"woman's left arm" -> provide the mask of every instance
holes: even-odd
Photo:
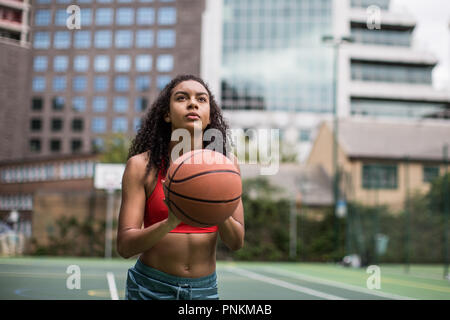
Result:
[[[221,239],[226,245],[230,249],[234,251],[238,250],[243,247],[244,243],[245,228],[244,219],[244,211],[243,207],[242,198],[241,198],[237,207],[231,216],[222,223],[218,225],[219,229],[219,234]],[[232,159],[240,173],[240,168],[236,157],[232,153],[231,155]]]

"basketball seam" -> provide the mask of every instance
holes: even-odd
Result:
[[[182,179],[176,180],[169,178],[172,182],[177,183],[183,182],[190,179],[196,178],[196,177],[210,173],[216,173],[227,172],[236,174],[240,176],[241,175],[237,172],[233,170],[225,169],[221,170],[212,170],[196,174]]]
[[[170,201],[170,203],[174,203],[173,204],[178,210],[178,211],[186,217],[197,223],[198,223],[207,227],[212,226],[208,224],[206,224],[204,223],[191,217],[187,214],[181,209],[177,206],[175,202]]]
[[[170,192],[168,193],[173,193],[173,194],[186,199],[202,202],[219,203],[226,203],[235,201],[242,197],[240,195],[235,198],[226,200],[214,200],[202,199],[194,198],[180,194],[169,189],[166,189]]]

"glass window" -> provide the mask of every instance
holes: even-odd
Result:
[[[133,121],[133,129],[135,133],[140,129],[142,121],[141,122],[141,118],[134,118]]]
[[[148,102],[147,98],[143,97],[139,97],[135,98],[135,103],[134,108],[135,106],[135,111],[139,113],[140,112],[142,112],[146,110],[148,103]]]
[[[53,91],[62,91],[66,89],[66,77],[64,76],[55,76],[53,79]]]
[[[112,131],[115,132],[126,132],[128,128],[128,123],[127,118],[123,117],[116,117],[118,118],[114,118],[112,124]]]
[[[61,140],[59,139],[51,139],[50,142],[50,151],[53,152],[57,152],[61,151]]]
[[[72,139],[71,144],[71,149],[72,153],[77,153],[82,151],[82,140],[78,139]],[[74,131],[76,131],[75,129]]]
[[[85,76],[75,76],[74,78],[73,76],[72,89],[77,92],[85,91],[87,87],[87,80]]]
[[[157,79],[157,86],[158,90],[163,90],[166,85],[171,81],[171,77],[169,76],[158,76]]]
[[[82,8],[80,9],[81,27],[88,26],[92,24],[92,12],[90,8]],[[79,1],[80,3],[80,0]]]
[[[172,25],[176,23],[176,9],[172,7],[163,7],[158,10],[158,24],[161,25]]]
[[[32,90],[36,92],[44,91],[46,86],[45,77],[39,76],[37,76],[33,78],[32,86]]]
[[[173,56],[169,54],[165,54],[163,55],[159,55],[157,59],[157,70],[160,72],[169,72],[173,70]]]
[[[157,36],[157,46],[160,48],[173,48],[175,45],[175,31],[170,29],[166,29],[168,30],[159,30]]]
[[[114,97],[113,101],[113,105],[114,111],[119,113],[123,113],[127,112],[128,108],[128,98],[126,97]]]
[[[40,9],[42,10],[36,10],[35,15],[35,25],[38,26],[46,26],[50,25],[51,21],[51,12],[50,10],[46,10]]]
[[[37,131],[41,131],[42,129],[42,119],[38,118],[32,118],[30,121],[30,130],[35,132]]]
[[[130,70],[130,56],[126,55],[119,55],[115,57],[115,71],[122,72],[126,72]]]
[[[30,139],[29,143],[30,149],[30,151],[34,153],[36,152],[40,152],[41,150],[41,140],[39,139]]]
[[[99,113],[108,111],[107,110],[107,97],[97,96],[95,98],[94,96],[92,103],[92,107],[94,112],[99,112]]]
[[[139,25],[152,25],[154,24],[155,12],[153,8],[148,8],[142,7],[137,9],[136,23]]]
[[[66,31],[56,31],[54,34],[54,42],[53,47],[57,49],[66,49],[70,47],[70,32]]]
[[[32,98],[31,109],[33,111],[42,111],[43,107],[43,98],[38,97],[34,97]]]
[[[137,55],[136,58],[135,63],[136,61],[136,71],[143,72],[151,71],[152,67],[152,56],[150,55]]]
[[[68,57],[66,56],[56,56],[54,57],[53,68],[55,72],[63,72],[67,70],[68,64]]]
[[[84,127],[84,124],[83,119],[79,118],[74,118],[76,119],[72,119],[72,131],[76,132],[80,132],[83,131]]]
[[[73,97],[72,100],[72,110],[74,110],[76,112],[84,112],[86,109],[86,98],[84,97]]]
[[[92,140],[92,148],[94,152],[100,152],[104,150],[104,140],[101,138],[97,137]]]
[[[148,91],[150,88],[151,80],[149,76],[137,76],[135,82],[135,90],[138,91]]]
[[[132,47],[133,43],[133,34],[131,30],[119,30],[115,32],[115,47],[118,48],[128,48]]]
[[[128,91],[129,89],[129,80],[128,76],[116,76],[114,82],[114,86],[116,91],[121,92]]]
[[[64,110],[65,100],[63,97],[57,96],[52,99],[52,110],[55,111],[62,111]]]
[[[109,71],[109,67],[110,63],[109,56],[105,55],[98,55],[95,57],[94,64],[94,70],[97,72],[105,72]]]
[[[51,129],[53,132],[57,132],[62,131],[63,127],[63,120],[60,118],[52,118],[51,123]]]
[[[74,47],[77,48],[89,48],[91,45],[91,35],[90,31],[88,31],[76,30],[74,33]]]
[[[424,166],[423,169],[423,182],[429,183],[433,181],[435,178],[439,177],[439,166]]]
[[[88,70],[89,66],[89,58],[87,55],[84,55],[80,56],[75,56],[74,59],[74,71],[81,72],[85,72]]]
[[[362,170],[362,178],[363,189],[397,189],[397,165],[368,164],[364,164]]]
[[[154,39],[154,35],[152,30],[138,30],[136,33],[136,47],[139,48],[149,48],[153,47]]]
[[[35,32],[34,36],[34,40],[33,47],[36,49],[48,49],[50,46],[50,37],[49,32]]]
[[[34,71],[39,72],[46,71],[47,69],[47,62],[48,60],[46,56],[37,56],[35,57],[34,58],[33,65],[33,69]]]
[[[99,8],[96,10],[95,17],[95,21],[96,25],[111,25],[113,21],[113,9],[111,8]]]
[[[106,119],[101,117],[94,117],[93,119],[92,117],[91,129],[93,133],[104,133],[106,130]]]
[[[94,44],[96,48],[110,48],[111,46],[111,42],[112,36],[111,31],[107,30],[99,30],[101,31],[96,31],[95,35]]]
[[[121,25],[132,25],[134,22],[134,9],[132,8],[118,8],[116,11],[116,24]]]
[[[66,11],[66,9],[57,9],[55,12],[55,25],[58,26],[66,26],[66,23],[67,19],[69,16]]]
[[[299,133],[299,138],[300,142],[306,142],[310,141],[310,130],[306,129],[301,129]]]
[[[108,77],[104,76],[98,76],[94,78],[94,87],[95,91],[102,92],[109,90],[108,89]]]

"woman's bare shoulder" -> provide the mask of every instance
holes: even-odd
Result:
[[[126,166],[126,171],[134,178],[144,179],[146,176],[146,169],[149,158],[148,152],[144,152],[133,156],[128,159]],[[153,171],[154,171],[152,167],[149,173],[150,177]]]

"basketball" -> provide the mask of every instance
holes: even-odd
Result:
[[[197,149],[184,154],[173,162],[168,169],[164,185],[167,197],[167,202],[170,209],[180,220],[189,225],[196,227],[204,227],[213,226],[221,223],[231,216],[238,205],[241,197],[242,187],[240,174],[238,169],[231,160],[222,154],[208,149]]]

